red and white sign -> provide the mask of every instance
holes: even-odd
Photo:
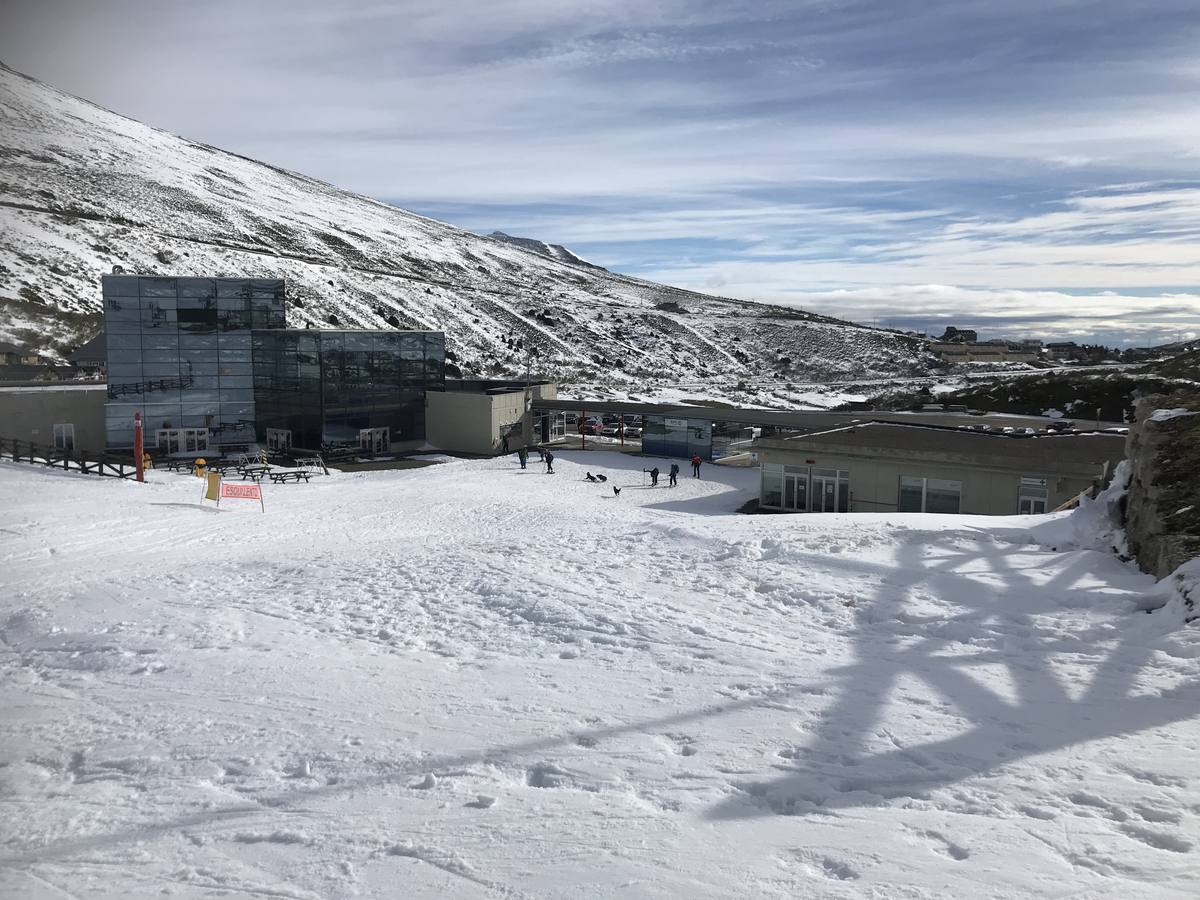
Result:
[[[260,484],[241,484],[222,481],[220,488],[220,497],[232,499],[258,499],[265,513],[265,507]],[[220,501],[218,498],[218,506]]]
[[[235,499],[257,499],[262,500],[261,487],[257,484],[242,484],[223,482],[221,485],[221,497]]]

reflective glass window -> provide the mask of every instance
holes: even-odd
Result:
[[[177,294],[177,284],[175,278],[141,277],[139,281],[141,298],[174,298]]]
[[[926,496],[925,511],[932,513],[945,513],[958,514],[960,507],[962,482],[958,481],[930,478],[926,482]]]
[[[922,512],[924,508],[924,477],[901,476],[897,509],[901,512]]]

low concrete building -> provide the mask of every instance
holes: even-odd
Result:
[[[973,431],[968,429],[872,422],[812,434],[759,439],[754,444],[762,471],[760,507],[789,512],[928,512],[991,515],[1035,514],[1050,511],[1097,483],[1106,481],[1116,463],[1124,457],[1125,436],[1121,433],[1103,432],[1028,435]]]
[[[1004,362],[1033,362],[1039,359],[1038,354],[1032,350],[1020,349],[1013,350],[1004,340],[984,344],[960,342],[940,342],[932,344],[932,348],[942,361],[950,363],[989,362],[995,363]]]
[[[0,388],[0,437],[19,440],[64,450],[104,451],[105,447],[105,406],[107,387],[104,383],[72,384],[7,385]]]
[[[535,426],[532,402],[538,400],[553,400],[557,395],[556,384],[548,382],[537,382],[527,385],[523,382],[447,379],[445,391],[429,391],[426,395],[426,440],[430,445],[446,451],[485,455],[502,453],[507,436],[509,449],[535,444],[544,439]]]

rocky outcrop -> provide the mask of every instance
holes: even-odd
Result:
[[[1132,469],[1126,512],[1126,529],[1130,548],[1142,569],[1160,578],[1166,577],[1186,562],[1200,555],[1200,391],[1180,391],[1172,394],[1156,394],[1139,399],[1136,406],[1136,422],[1129,432],[1127,453]]]

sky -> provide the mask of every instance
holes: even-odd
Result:
[[[983,337],[1039,336],[1142,345],[1200,337],[1200,5],[1194,0],[861,0],[727,2],[530,0],[373,2],[6,0],[0,13],[0,57],[7,65],[151,125],[310,175],[480,233],[499,230],[561,244],[610,269],[720,295],[778,302],[866,322],[941,333],[944,326],[977,327]]]

